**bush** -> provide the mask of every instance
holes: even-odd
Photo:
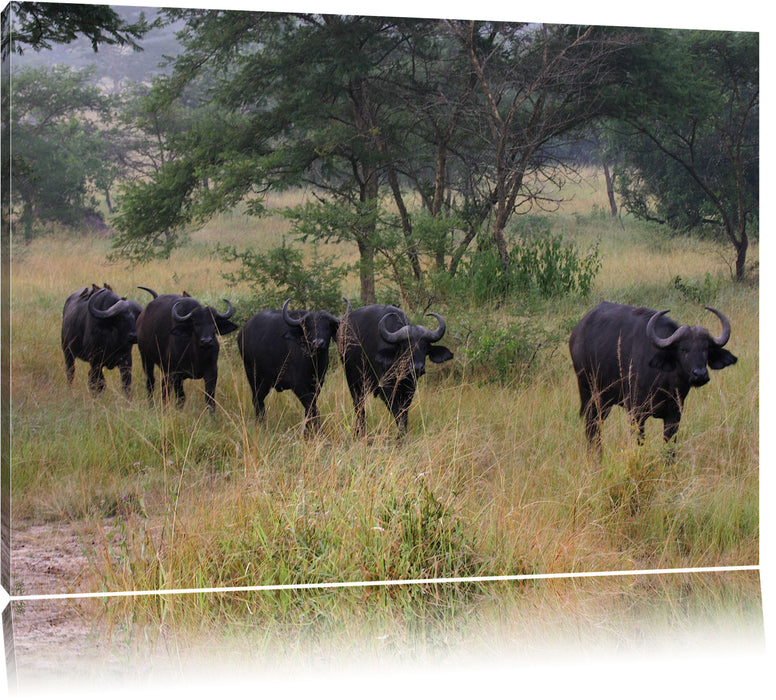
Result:
[[[713,278],[709,272],[707,272],[702,282],[696,283],[685,280],[678,275],[673,279],[672,284],[673,288],[680,292],[683,298],[688,301],[696,303],[709,304],[714,300],[722,287],[723,281],[718,278]]]
[[[232,284],[246,282],[266,306],[279,307],[289,297],[294,308],[338,309],[342,304],[340,282],[346,275],[351,266],[334,264],[334,257],[321,258],[314,250],[308,265],[303,262],[303,252],[289,245],[283,240],[282,244],[263,253],[251,250],[239,251],[235,248],[218,247],[218,251],[225,262],[239,261],[241,266],[237,273],[225,273],[223,277]]]
[[[466,360],[467,369],[479,382],[521,383],[525,380],[534,380],[538,371],[546,366],[547,361],[559,343],[565,340],[567,333],[561,328],[546,328],[531,317],[507,318],[496,323],[487,320],[483,323],[475,320],[466,330],[466,335],[461,344],[461,351]]]
[[[515,293],[535,293],[545,298],[573,295],[584,296],[588,294],[601,265],[597,248],[586,255],[580,254],[573,245],[565,244],[560,236],[551,236],[548,231],[546,236],[521,239],[511,248],[508,268],[505,270],[493,246],[477,250],[462,266],[461,274],[466,289],[476,303],[480,303],[495,299],[504,299]]]

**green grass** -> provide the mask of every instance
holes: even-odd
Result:
[[[287,230],[281,220],[250,221],[236,213],[211,222],[168,260],[130,269],[106,262],[109,242],[53,234],[15,251],[12,284],[12,493],[14,522],[81,522],[92,535],[83,542],[92,567],[80,590],[211,587],[756,564],[758,560],[758,296],[756,286],[730,282],[723,245],[671,237],[632,221],[612,222],[601,213],[600,189],[580,190],[571,207],[550,218],[552,230],[582,248],[598,244],[603,266],[588,299],[511,299],[503,305],[441,307],[455,361],[430,368],[421,382],[410,413],[410,432],[401,443],[384,405],[372,399],[367,406],[367,437],[352,438],[353,407],[335,354],[320,402],[324,428],[317,438],[302,439],[302,408],[290,393],[269,395],[267,426],[256,426],[234,334],[222,339],[215,418],[206,413],[201,382],[186,381],[187,403],[182,411],[148,403],[136,350],[133,400],[123,398],[115,372],[108,372],[108,390],[94,400],[86,390],[86,365],[78,363],[73,388],[66,387],[58,338],[62,303],[71,290],[107,281],[120,293],[147,302],[139,284],[164,292],[184,290],[206,301],[250,299],[246,290],[226,286],[223,263],[210,252],[215,243],[259,247],[276,244]],[[740,361],[688,397],[674,462],[663,460],[659,422],[649,421],[646,446],[637,449],[624,413],[615,410],[605,427],[603,460],[588,457],[566,341],[580,315],[602,298],[669,309],[678,321],[716,325],[702,304],[717,306],[730,317],[734,331],[729,346]],[[111,607],[109,615],[147,624],[171,619],[192,630],[221,619],[255,630],[257,619],[277,626],[269,635],[343,634],[354,639],[373,625],[390,625],[393,639],[416,636],[418,625],[447,630],[475,610],[482,626],[499,618],[499,595],[511,605],[547,606],[555,593],[519,585],[508,592],[481,583],[360,589],[340,595],[330,592],[149,598]],[[740,602],[753,596],[749,579],[737,587]],[[616,606],[635,605],[630,588]],[[259,309],[239,309],[242,318]],[[695,602],[706,605],[707,591]]]

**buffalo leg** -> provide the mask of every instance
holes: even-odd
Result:
[[[304,429],[305,435],[319,431],[320,427],[320,417],[319,410],[317,406],[317,392],[309,392],[296,395],[302,404],[305,410],[305,425]]]
[[[205,399],[207,408],[212,415],[215,411],[215,396],[217,381],[217,375],[213,376],[205,376]],[[182,382],[179,397],[179,406],[183,404],[183,398]]]
[[[634,423],[636,430],[636,437],[637,445],[643,446],[645,441],[645,425],[647,416],[637,416]]]
[[[587,404],[583,412],[584,415],[586,436],[589,448],[594,450],[600,454],[602,451],[602,443],[601,432],[602,426],[610,411],[608,407],[600,407],[595,400],[590,400]]]
[[[98,394],[104,390],[106,384],[101,364],[93,364],[90,368],[88,380],[89,387],[93,394]]]
[[[588,381],[584,372],[580,372],[577,376],[578,385],[580,397],[580,414],[584,419],[586,437],[589,449],[595,449],[598,453],[602,453],[601,428],[605,416],[601,408],[600,397],[594,394],[593,389]]]
[[[677,432],[679,427],[679,420],[671,420],[671,422],[667,418],[664,422],[663,438],[665,443],[670,442]]]
[[[183,388],[183,377],[178,374],[170,373],[166,373],[163,378],[162,385],[162,399],[165,404],[169,402],[171,392],[175,394],[177,407],[182,408],[185,401],[185,394]]]
[[[399,437],[403,437],[407,433],[408,427],[408,415],[409,407],[406,408],[399,411],[398,415],[394,416],[399,432]]]
[[[365,432],[365,405],[367,397],[367,393],[361,388],[354,387],[350,386],[350,391],[354,406],[355,412],[355,425],[353,431],[354,436],[361,437]]]
[[[141,357],[143,367],[146,377],[145,385],[150,400],[152,400],[155,386],[155,366],[153,362],[147,361]]]
[[[68,385],[71,385],[73,381],[75,370],[75,357],[69,350],[65,349],[64,352],[65,365],[66,377]]]
[[[393,416],[399,431],[399,437],[403,437],[407,433],[408,427],[408,415],[411,402],[411,396],[409,400],[395,400],[390,401],[386,398],[386,402]]]
[[[668,453],[667,458],[672,461],[675,456],[675,450],[674,448],[675,442],[674,438],[679,428],[682,412],[682,402],[678,400],[666,406],[662,416],[663,422],[663,438],[666,445],[671,444]]]
[[[257,421],[263,425],[266,421],[266,414],[265,399],[268,393],[268,390],[262,386],[258,386],[252,390],[252,399],[255,411]]]
[[[257,422],[264,424],[266,417],[266,411],[264,401],[270,390],[264,386],[262,381],[257,375],[256,369],[249,359],[244,359],[244,366],[251,392],[251,396]]]
[[[679,427],[679,419],[677,418],[672,420],[668,419],[664,419],[663,437],[665,445],[667,445],[667,452],[664,459],[669,463],[673,462],[676,456],[675,446],[676,442],[674,439]]]
[[[131,387],[132,375],[131,364],[121,364],[119,368],[122,386],[125,393],[128,398],[131,393]]]
[[[174,375],[172,382],[172,387],[176,397],[176,404],[178,408],[183,408],[185,401],[185,393],[183,387],[183,377],[179,375]]]
[[[164,373],[162,378],[161,393],[163,403],[166,404],[169,402],[171,384],[173,379],[169,373]]]

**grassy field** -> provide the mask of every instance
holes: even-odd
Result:
[[[109,282],[116,291],[144,303],[149,299],[136,285],[191,295],[222,308],[221,298],[231,298],[242,322],[258,309],[249,290],[226,285],[227,266],[212,252],[213,243],[259,247],[277,244],[289,225],[278,218],[254,222],[236,214],[214,220],[168,260],[131,268],[106,261],[110,241],[52,234],[14,250],[12,277],[12,523],[78,523],[91,567],[73,590],[133,590],[462,577],[758,564],[758,322],[757,272],[747,284],[730,281],[728,247],[706,240],[669,237],[658,228],[607,219],[599,180],[593,178],[577,187],[572,200],[547,220],[553,231],[585,251],[597,244],[603,266],[587,299],[513,299],[499,306],[439,302],[454,361],[427,369],[411,409],[409,435],[400,443],[385,407],[374,399],[367,405],[367,438],[352,439],[353,408],[339,362],[334,357],[320,402],[324,428],[318,438],[302,439],[302,409],[291,393],[269,395],[267,426],[257,428],[233,334],[222,339],[215,418],[206,413],[201,382],[186,381],[187,403],[181,411],[147,403],[139,355],[135,352],[133,400],[124,399],[116,371],[108,372],[108,390],[94,400],[86,388],[86,365],[78,362],[74,387],[67,388],[59,338],[63,299],[86,284]],[[171,625],[202,631],[215,620],[234,625],[234,634],[309,641],[331,633],[346,641],[388,627],[397,654],[414,639],[462,638],[474,629],[503,629],[504,610],[514,610],[509,635],[532,620],[585,613],[572,584],[502,586],[465,582],[301,593],[191,595],[175,599],[152,597],[104,605],[112,624]],[[647,445],[638,449],[623,411],[615,411],[605,426],[602,460],[587,455],[566,338],[577,320],[601,298],[670,309],[677,320],[718,330],[717,320],[702,308],[705,303],[723,310],[733,323],[729,348],[740,360],[688,397],[674,461],[664,460],[658,422],[647,423]],[[593,607],[613,628],[632,611],[649,608],[669,621],[715,607],[749,619],[760,612],[758,576],[741,575],[721,584],[690,585],[676,578],[655,589],[640,576],[598,587]],[[356,279],[346,281],[343,293],[356,295]]]

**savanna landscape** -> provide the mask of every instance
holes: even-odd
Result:
[[[376,398],[367,405],[367,436],[354,440],[352,404],[335,349],[320,401],[323,428],[316,437],[303,437],[303,409],[290,392],[269,395],[266,426],[256,426],[244,371],[232,335],[222,337],[215,416],[206,411],[201,381],[188,380],[183,410],[148,400],[136,349],[132,400],[124,397],[116,370],[106,372],[109,387],[95,399],[86,385],[86,364],[79,361],[72,388],[66,383],[59,339],[62,300],[74,290],[98,280],[145,304],[140,284],[163,292],[184,290],[220,308],[228,297],[242,322],[261,308],[249,290],[224,280],[229,266],[212,252],[212,241],[272,245],[287,233],[284,219],[255,222],[237,214],[213,220],[167,261],[134,266],[107,262],[108,240],[57,233],[16,249],[12,273],[12,544],[24,540],[24,568],[11,568],[14,595],[442,579],[457,580],[391,587],[211,593],[46,603],[70,609],[68,618],[89,629],[88,637],[113,660],[140,642],[152,656],[174,636],[176,647],[193,652],[217,638],[224,647],[248,645],[263,664],[353,652],[396,660],[450,653],[535,635],[523,651],[573,643],[641,645],[646,624],[656,641],[710,625],[759,636],[761,607],[757,572],[500,583],[460,581],[472,577],[750,565],[758,563],[758,305],[755,248],[752,275],[745,283],[732,281],[723,245],[698,238],[667,237],[662,230],[604,214],[602,177],[590,170],[550,223],[553,231],[582,251],[597,247],[601,265],[590,293],[582,298],[516,297],[492,305],[439,298],[434,307],[448,322],[445,341],[456,357],[448,364],[428,367],[410,411],[408,435],[398,441],[394,421]],[[567,342],[569,331],[586,310],[602,298],[669,309],[675,318],[716,328],[703,304],[724,310],[733,325],[729,347],[740,359],[689,395],[673,458],[666,460],[659,421],[648,421],[646,445],[638,447],[624,411],[617,409],[605,424],[602,459],[587,451]],[[23,649],[25,620],[41,602],[16,606],[17,649]],[[19,655],[19,674],[35,676],[36,650]],[[78,566],[51,563],[57,540]],[[354,252],[333,246],[324,252],[346,260]],[[345,296],[357,297],[357,281],[346,281]]]
[[[297,681],[312,671],[338,691],[340,674],[407,671],[515,668],[520,690],[546,689],[573,675],[537,671],[568,658],[590,678],[602,659],[641,660],[663,653],[681,668],[696,653],[743,657],[763,649],[763,606],[760,577],[759,34],[749,32],[172,8],[126,8],[12,2],[3,18],[14,30],[3,34],[3,140],[14,148],[3,170],[2,239],[10,324],[4,322],[3,431],[3,581],[13,598],[3,615],[10,684],[21,691],[146,688],[164,681],[201,691],[226,679]],[[235,328],[287,299],[291,309],[320,309],[339,319],[351,308],[394,303],[415,323],[446,329],[419,375],[405,433],[378,398],[369,398],[362,427],[335,341],[319,398],[319,430],[290,391],[269,393],[265,421],[257,421]],[[676,439],[664,445],[662,421],[648,419],[644,441],[619,406],[603,424],[601,452],[589,448],[568,341],[578,321],[602,300],[664,310],[706,342],[719,335],[737,360],[688,393]],[[65,298],[105,286],[145,307],[156,294],[184,294],[231,316],[221,342],[213,407],[201,380],[185,380],[182,406],[148,393],[137,342],[128,394],[114,368],[99,392],[80,358],[69,384],[61,342]],[[716,678],[706,671],[685,676],[707,688]],[[173,336],[188,322],[172,306]],[[391,684],[371,682],[368,692],[388,695]],[[660,678],[637,675],[640,690]]]

